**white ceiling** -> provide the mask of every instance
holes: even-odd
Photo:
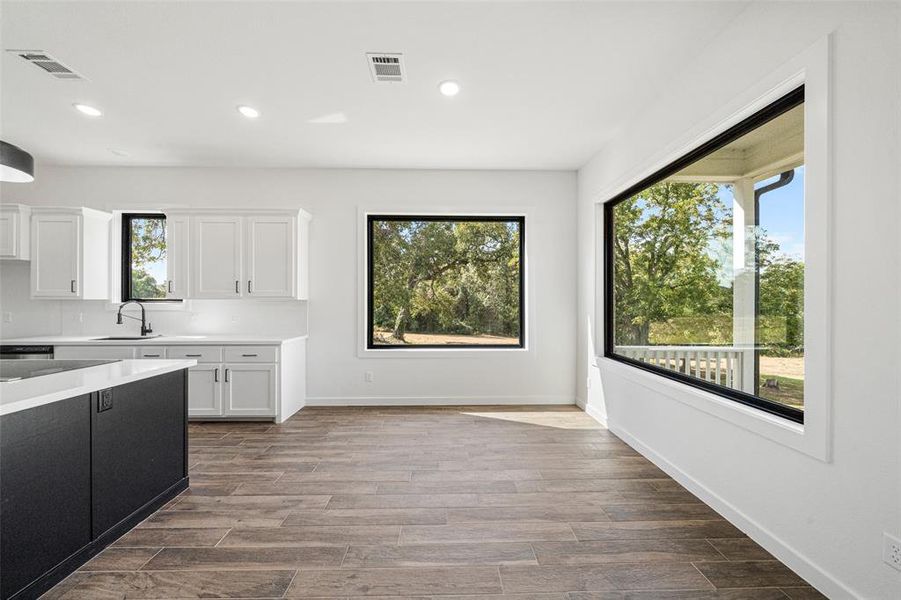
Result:
[[[0,136],[32,152],[38,161],[52,164],[308,167],[575,169],[583,164],[626,121],[666,90],[666,85],[747,4],[743,2],[527,2],[367,2],[245,2],[2,2],[2,48],[45,50],[89,79],[81,82],[61,81],[4,51],[0,76]],[[408,79],[406,84],[376,84],[371,81],[365,57],[367,51],[404,53]],[[457,97],[445,98],[436,91],[443,79],[458,79],[463,89]],[[88,103],[105,111],[101,119],[86,118],[71,107],[74,102]],[[255,122],[239,116],[234,107],[249,104],[263,113]],[[336,113],[347,115],[344,123],[310,123]]]

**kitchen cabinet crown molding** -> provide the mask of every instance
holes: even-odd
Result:
[[[224,208],[212,207],[208,208],[204,207],[172,207],[170,208],[161,208],[161,212],[167,215],[171,214],[176,215],[221,215],[248,216],[261,215],[259,216],[280,215],[285,215],[298,216],[306,220],[312,220],[312,214],[301,208]]]

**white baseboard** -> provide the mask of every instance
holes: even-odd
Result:
[[[580,408],[596,421],[604,427],[608,427],[607,419],[605,415],[592,406],[588,405],[584,399],[576,398],[576,405]]]
[[[460,406],[483,405],[573,405],[577,403],[573,397],[543,396],[457,396],[427,397],[375,396],[373,397],[306,397],[306,406]]]
[[[853,600],[861,597],[776,535],[749,517],[737,507],[714,492],[673,464],[627,431],[613,424],[608,428],[616,435],[733,524],[829,598],[834,600],[843,599]]]

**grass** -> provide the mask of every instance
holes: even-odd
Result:
[[[803,409],[804,403],[804,381],[801,379],[796,379],[776,375],[760,373],[759,397],[786,405]],[[780,389],[769,388],[763,387],[767,379],[775,379],[778,383]]]

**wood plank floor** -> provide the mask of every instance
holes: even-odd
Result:
[[[281,426],[265,423],[195,423],[190,426],[190,488],[47,594],[52,599],[185,598],[443,597],[447,600],[518,597],[524,600],[806,599],[823,598],[804,581],[641,456],[575,407],[457,407],[453,408],[306,408]]]

